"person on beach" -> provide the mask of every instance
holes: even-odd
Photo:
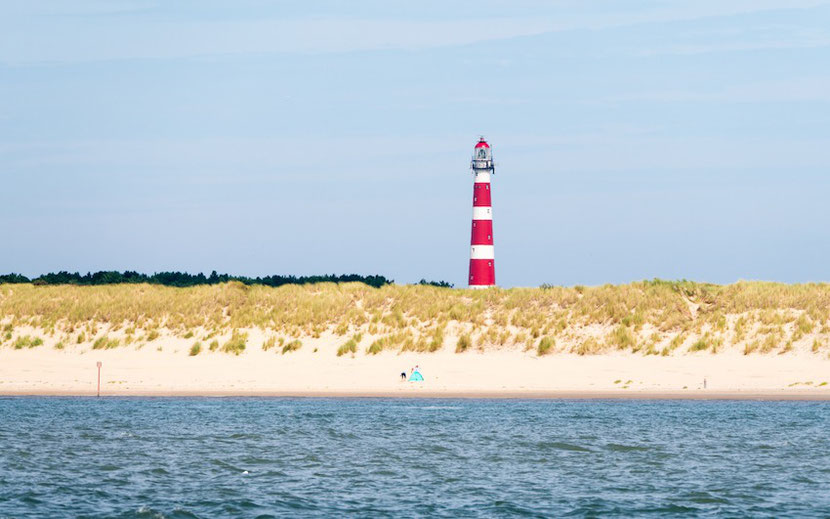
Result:
[[[400,375],[402,381],[406,381],[407,379],[407,375],[405,371],[402,371]]]
[[[411,373],[409,379],[410,382],[420,382],[424,380],[423,376],[422,375],[419,370],[419,366],[417,364],[411,371]]]

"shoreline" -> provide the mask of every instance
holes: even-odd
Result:
[[[232,391],[166,390],[110,391],[101,393],[100,398],[279,398],[314,399],[318,398],[337,399],[422,399],[543,400],[670,400],[743,401],[830,401],[830,391],[784,389],[775,391],[743,390],[722,391],[692,390],[639,390],[635,391],[617,390],[607,390],[587,391],[583,390],[521,391],[510,390],[502,391],[485,390],[473,391],[441,391],[410,388],[397,391],[287,391],[236,390]],[[0,391],[0,397],[52,397],[57,398],[96,397],[96,391],[85,391],[45,389],[41,390],[22,390]]]

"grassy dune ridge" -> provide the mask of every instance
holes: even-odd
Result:
[[[620,285],[494,289],[480,291],[413,285],[387,285],[376,289],[360,283],[266,286],[249,286],[238,282],[182,288],[143,284],[97,286],[0,284],[0,347],[21,349],[42,346],[107,348],[142,347],[162,337],[186,340],[192,356],[212,352],[239,355],[253,346],[285,355],[324,336],[343,340],[340,355],[369,355],[387,351],[436,351],[447,347],[462,353],[500,348],[532,350],[537,354],[572,353],[586,355],[617,351],[648,355],[669,355],[736,350],[748,355],[798,352],[826,356],[830,348],[830,285],[747,282],[725,285],[653,280]]]

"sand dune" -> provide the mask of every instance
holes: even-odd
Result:
[[[830,286],[745,283],[723,286],[678,282],[651,281],[618,286],[473,291],[392,285],[376,289],[359,284],[264,287],[247,287],[237,283],[188,288],[147,285],[106,285],[97,287],[0,285],[0,394],[95,394],[96,362],[103,362],[102,391],[105,395],[208,394],[467,396],[520,396],[825,397],[830,395]],[[400,373],[419,365],[425,378],[423,383],[400,382]]]

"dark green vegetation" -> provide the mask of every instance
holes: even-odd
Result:
[[[227,274],[218,274],[215,270],[208,276],[183,272],[160,272],[149,275],[132,271],[103,271],[82,275],[77,272],[73,273],[63,271],[56,273],[49,273],[30,279],[25,276],[13,273],[0,276],[0,283],[14,284],[29,283],[36,285],[84,285],[136,284],[143,283],[179,287],[187,287],[203,285],[214,285],[236,280],[246,285],[261,285],[275,287],[291,284],[302,285],[329,282],[339,283],[358,282],[377,288],[395,282],[380,275],[370,275],[366,276],[355,274],[344,275],[286,276],[277,275],[261,277],[234,276]],[[423,279],[421,283],[436,286],[451,286],[445,282],[427,282]]]

